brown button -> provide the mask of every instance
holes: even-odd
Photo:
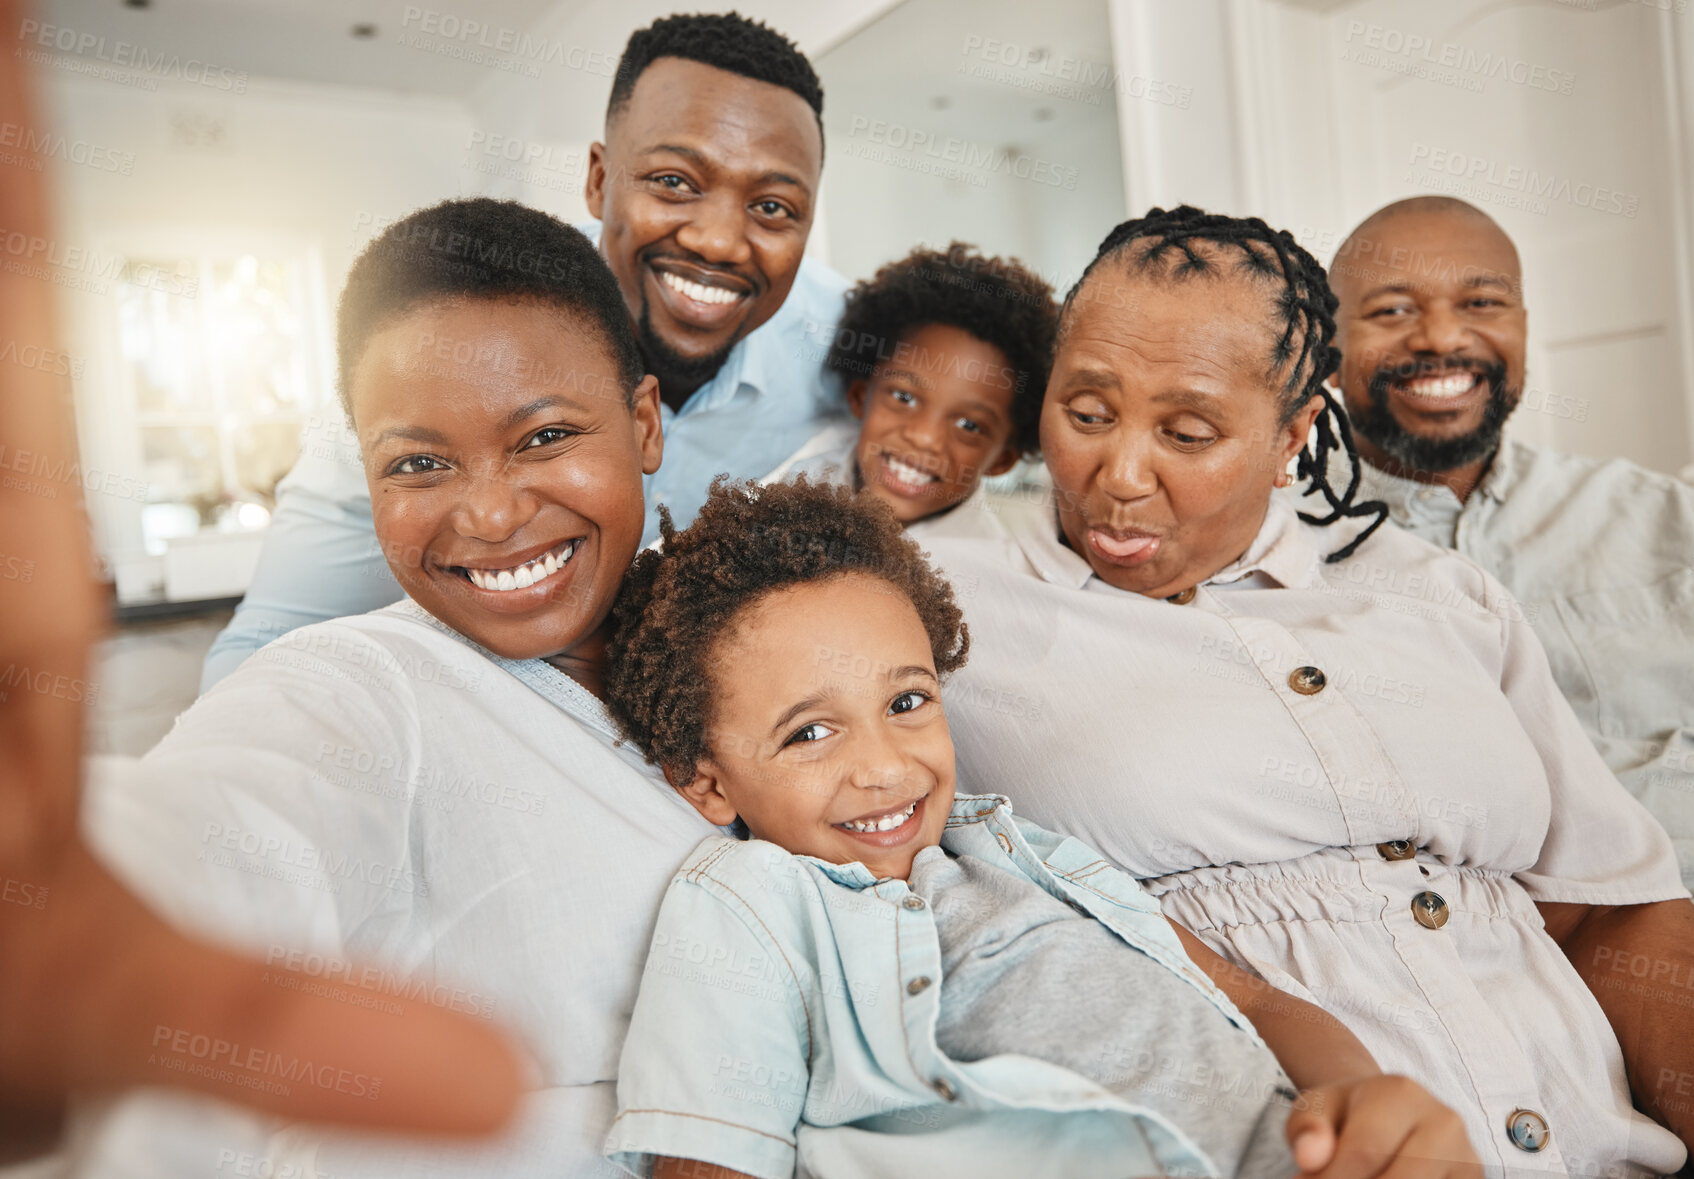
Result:
[[[1418,923],[1429,929],[1439,929],[1445,925],[1449,916],[1449,908],[1443,897],[1433,891],[1422,891],[1414,896],[1411,906],[1413,915]]]
[[[1296,692],[1305,695],[1313,695],[1323,690],[1327,682],[1325,674],[1318,668],[1311,666],[1303,666],[1294,670],[1289,677],[1289,684]]]
[[[937,1078],[931,1083],[932,1087],[945,1101],[952,1102],[958,1098],[953,1086],[944,1078]]]
[[[907,988],[909,994],[914,995],[920,994],[930,987],[932,980],[926,976],[918,976],[909,981]]]
[[[1413,858],[1417,852],[1415,847],[1409,840],[1394,840],[1377,844],[1376,848],[1382,858],[1389,861],[1400,861]]]
[[[1197,587],[1190,587],[1176,594],[1168,596],[1166,600],[1174,604],[1181,605],[1186,605],[1192,602],[1197,595]]]
[[[1507,1124],[1508,1137],[1515,1147],[1529,1153],[1538,1153],[1544,1148],[1550,1137],[1550,1131],[1544,1118],[1538,1112],[1519,1108],[1508,1115]]]
[[[909,894],[903,898],[902,903],[903,907],[909,910],[922,910],[925,906],[923,899],[913,894]]]

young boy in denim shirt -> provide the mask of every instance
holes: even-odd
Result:
[[[607,1156],[639,1175],[680,1176],[1285,1176],[1322,1169],[1341,1152],[1373,1161],[1345,1174],[1375,1175],[1407,1151],[1444,1148],[1403,1173],[1430,1176],[1476,1172],[1456,1116],[1408,1080],[1382,1077],[1358,1040],[1323,1012],[1235,969],[1163,919],[1157,901],[1081,843],[1020,820],[999,794],[957,794],[940,680],[964,663],[970,640],[950,590],[887,511],[841,487],[807,483],[725,487],[720,479],[694,525],[637,558],[619,602],[608,660],[607,705],[624,731],[708,820],[752,838],[711,837],[679,870],[663,903],[619,1071],[619,1114],[606,1143]],[[1299,1113],[1289,1075],[1309,1091]]]
[[[953,242],[944,251],[918,248],[850,289],[824,365],[843,376],[853,419],[827,426],[767,477],[767,483],[805,475],[813,481],[842,483],[884,501],[903,525],[923,524],[919,534],[982,535],[985,512],[983,478],[1005,474],[1037,448],[1039,419],[1057,331],[1058,309],[1050,285],[1015,260],[983,255],[965,243]]]

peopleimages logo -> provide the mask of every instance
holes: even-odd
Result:
[[[236,94],[245,94],[248,82],[247,74],[191,57],[186,58],[174,53],[151,50],[145,46],[32,19],[20,21],[17,39],[79,59],[87,59],[139,72],[154,80],[178,81]],[[43,56],[32,51],[25,56],[39,64],[58,65],[56,61],[41,61]]]

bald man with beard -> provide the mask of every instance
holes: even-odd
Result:
[[[1684,884],[1694,882],[1694,487],[1622,459],[1599,460],[1569,455],[1501,436],[1524,390],[1527,324],[1518,254],[1513,242],[1486,213],[1453,197],[1425,196],[1395,202],[1372,214],[1345,240],[1330,270],[1337,310],[1338,384],[1365,463],[1362,494],[1385,502],[1395,523],[1438,545],[1460,551],[1500,579],[1512,592],[1546,648],[1555,678],[1612,771],[1658,818],[1676,843]]]

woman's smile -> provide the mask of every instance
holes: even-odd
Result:
[[[439,568],[448,575],[468,583],[474,589],[468,599],[500,612],[523,612],[550,599],[572,580],[575,572],[574,558],[586,543],[586,537],[579,537],[546,546],[539,555],[533,555],[534,547],[509,557],[489,558],[463,564],[440,563]]]

